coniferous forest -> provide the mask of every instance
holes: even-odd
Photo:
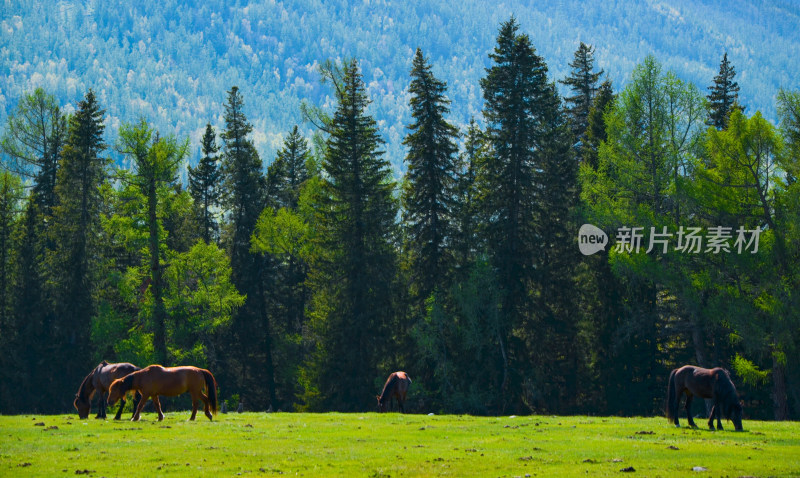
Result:
[[[406,76],[410,119],[403,134],[403,174],[399,178],[387,154],[383,125],[370,112],[371,97],[358,59],[320,60],[317,70],[332,102],[301,104],[302,125],[286,124],[275,157],[260,156],[246,95],[234,84],[218,92],[223,127],[210,117],[198,143],[157,128],[153,118],[139,115],[109,125],[102,101],[90,86],[66,113],[50,90],[39,88],[24,93],[0,131],[0,413],[68,412],[80,381],[99,361],[201,366],[214,371],[222,399],[250,410],[363,411],[375,409],[375,396],[389,373],[404,369],[413,379],[406,410],[424,413],[662,415],[669,371],[682,364],[729,368],[748,417],[784,420],[800,418],[800,335],[800,89],[776,91],[775,121],[740,99],[736,65],[720,50],[718,72],[699,85],[683,80],[653,55],[643,57],[620,88],[596,61],[596,47],[582,43],[572,55],[567,74],[557,78],[515,16],[497,26],[495,42],[476,88],[483,100],[480,113],[462,129],[452,119],[448,81],[424,50],[415,50]],[[593,224],[609,236],[601,251],[585,256],[578,232],[584,224]]]

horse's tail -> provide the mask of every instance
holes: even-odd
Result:
[[[202,370],[206,385],[208,398],[210,403],[210,409],[212,414],[216,415],[218,407],[217,386],[216,380],[209,370]]]
[[[670,374],[668,381],[667,393],[666,402],[666,416],[669,421],[671,421],[675,418],[677,409],[676,391],[675,378],[677,369],[674,369]]]

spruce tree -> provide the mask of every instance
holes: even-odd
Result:
[[[588,126],[589,114],[598,88],[597,84],[604,71],[594,72],[594,47],[581,42],[572,62],[570,63],[571,71],[569,76],[559,82],[570,87],[574,95],[563,98],[566,105],[566,113],[571,124],[572,132],[579,143],[583,142]]]
[[[307,140],[300,134],[296,124],[285,140],[282,148],[278,151],[275,161],[268,167],[267,176],[267,185],[269,201],[276,210],[282,207],[297,209],[301,187],[310,176],[308,165],[310,158],[310,153]]]
[[[238,348],[238,366],[243,370],[237,375],[244,381],[238,385],[251,391],[247,398],[249,405],[266,408],[275,402],[275,387],[270,328],[264,300],[264,283],[262,257],[250,253],[250,240],[261,212],[265,206],[265,181],[262,171],[262,162],[252,142],[248,137],[253,130],[243,110],[244,106],[242,95],[235,85],[229,92],[225,112],[225,129],[221,136],[223,140],[222,169],[223,205],[229,222],[226,240],[231,259],[232,281],[240,293],[246,296],[246,302],[235,314],[233,329],[233,340]],[[263,351],[263,362],[250,363],[257,351]],[[266,396],[270,401],[258,401],[258,396]]]
[[[476,181],[481,208],[486,218],[482,233],[499,281],[502,294],[501,319],[497,334],[497,340],[502,366],[495,377],[489,377],[504,393],[504,404],[497,404],[503,409],[509,405],[519,409],[521,394],[521,378],[509,352],[509,340],[513,329],[521,324],[531,305],[529,290],[534,271],[532,260],[538,238],[533,220],[538,188],[536,147],[541,138],[539,124],[543,119],[540,104],[548,91],[545,62],[536,53],[527,35],[518,33],[518,25],[513,18],[501,25],[496,46],[490,56],[493,63],[481,81],[485,103],[486,136],[490,150],[482,164]]]
[[[91,318],[96,314],[94,296],[98,256],[96,249],[100,234],[100,215],[103,198],[100,187],[107,181],[107,159],[100,156],[106,148],[103,138],[104,128],[103,113],[90,89],[83,101],[79,102],[76,113],[71,117],[55,187],[57,203],[53,210],[51,233],[53,237],[54,249],[50,255],[49,267],[52,304],[54,305],[53,326],[57,349],[51,358],[60,362],[62,373],[53,381],[65,397],[58,405],[61,410],[68,408],[75,381],[80,379],[91,365],[90,332]]]
[[[403,219],[407,229],[405,236],[411,263],[413,293],[420,308],[437,285],[445,290],[452,263],[452,253],[450,249],[455,231],[453,217],[456,198],[457,176],[457,129],[445,119],[450,102],[445,95],[447,86],[433,75],[430,65],[418,48],[413,61],[411,73],[412,80],[409,87],[412,124],[407,127],[410,131],[402,143],[410,148],[405,159],[408,168],[402,196],[404,208]]]
[[[389,162],[384,158],[376,121],[365,112],[369,102],[357,63],[353,61],[344,66],[341,88],[337,89],[338,106],[329,127],[330,134],[322,166],[324,171],[315,217],[317,234],[310,281],[313,293],[312,306],[312,330],[317,337],[316,352],[303,374],[308,378],[304,398],[307,408],[352,411],[374,406],[374,382],[387,371],[379,369],[379,363],[391,355],[392,349],[387,334],[393,310],[393,282],[396,272],[395,234],[397,207]]]
[[[214,210],[220,206],[220,182],[221,172],[218,166],[219,160],[218,153],[219,149],[216,143],[216,135],[212,126],[208,123],[201,142],[202,156],[196,168],[189,166],[188,172],[189,180],[189,191],[195,203],[195,207],[197,211],[201,238],[207,243],[218,240],[219,226],[216,219]]]
[[[709,88],[710,92],[707,96],[709,103],[709,117],[707,124],[718,129],[726,129],[729,115],[734,108],[744,112],[744,108],[738,104],[739,84],[733,80],[736,74],[735,69],[728,60],[726,51],[720,64],[719,74],[714,77],[714,83]]]

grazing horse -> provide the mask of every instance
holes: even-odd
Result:
[[[378,407],[380,412],[386,412],[390,407],[392,397],[396,398],[401,413],[404,413],[404,404],[409,386],[412,382],[409,376],[404,371],[399,371],[391,374],[385,383],[381,394],[376,397],[378,401]]]
[[[678,413],[678,407],[684,391],[687,396],[685,407],[690,427],[696,427],[692,416],[690,407],[694,396],[713,399],[713,405],[708,422],[709,429],[714,430],[713,420],[716,416],[718,430],[723,430],[719,415],[723,414],[734,423],[735,431],[742,431],[742,407],[728,371],[722,368],[707,369],[688,365],[672,370],[668,382],[666,416],[679,428]]]
[[[131,420],[138,421],[144,405],[151,397],[161,422],[164,417],[158,395],[175,396],[188,392],[192,395],[192,412],[190,420],[194,420],[198,409],[198,401],[202,400],[205,404],[204,413],[212,421],[212,414],[217,413],[217,383],[212,374],[207,370],[191,366],[173,367],[163,367],[159,365],[152,365],[111,383],[108,401],[110,405],[130,391],[135,390],[141,393],[142,398]],[[207,395],[201,392],[205,386]]]
[[[117,363],[109,364],[104,360],[86,376],[80,386],[73,403],[81,419],[89,418],[92,398],[95,392],[99,392],[100,396],[98,413],[95,418],[106,418],[106,404],[105,395],[108,391],[111,384],[114,380],[124,377],[133,372],[141,369],[129,363]],[[126,402],[123,400],[117,413],[113,419],[119,420]],[[134,409],[135,409],[142,395],[137,393],[134,399]]]

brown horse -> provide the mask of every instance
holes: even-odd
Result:
[[[141,369],[129,363],[119,363],[109,364],[104,360],[91,372],[86,376],[80,386],[73,403],[81,419],[89,418],[91,406],[91,401],[94,394],[98,391],[100,396],[98,413],[95,418],[106,418],[106,404],[105,395],[108,391],[111,384],[114,380],[124,377],[133,372]],[[117,413],[113,419],[119,420],[126,402],[123,400]],[[135,409],[142,395],[136,393],[134,400],[134,409]]]
[[[742,431],[742,407],[728,371],[722,368],[707,369],[688,365],[672,370],[668,382],[666,416],[679,428],[678,413],[678,407],[684,391],[687,396],[685,407],[689,425],[696,428],[691,412],[691,404],[694,396],[713,399],[713,405],[708,422],[709,429],[714,430],[713,422],[716,416],[718,430],[723,430],[719,415],[723,414],[733,422],[736,431]]]
[[[376,397],[378,401],[378,408],[380,412],[385,412],[390,408],[392,396],[396,399],[401,413],[404,413],[404,404],[409,386],[412,382],[409,376],[404,371],[399,371],[391,374],[385,383],[381,394]]]
[[[166,368],[159,365],[151,365],[120,379],[116,380],[111,384],[108,401],[110,406],[131,390],[135,390],[141,393],[142,397],[131,421],[138,421],[145,403],[151,398],[161,421],[164,417],[159,400],[159,395],[170,396],[176,396],[189,392],[192,397],[192,413],[190,419],[194,421],[198,407],[198,401],[202,400],[205,404],[204,413],[212,421],[212,414],[217,413],[217,383],[212,374],[207,370],[191,366],[173,367]],[[205,386],[208,395],[201,393]]]

